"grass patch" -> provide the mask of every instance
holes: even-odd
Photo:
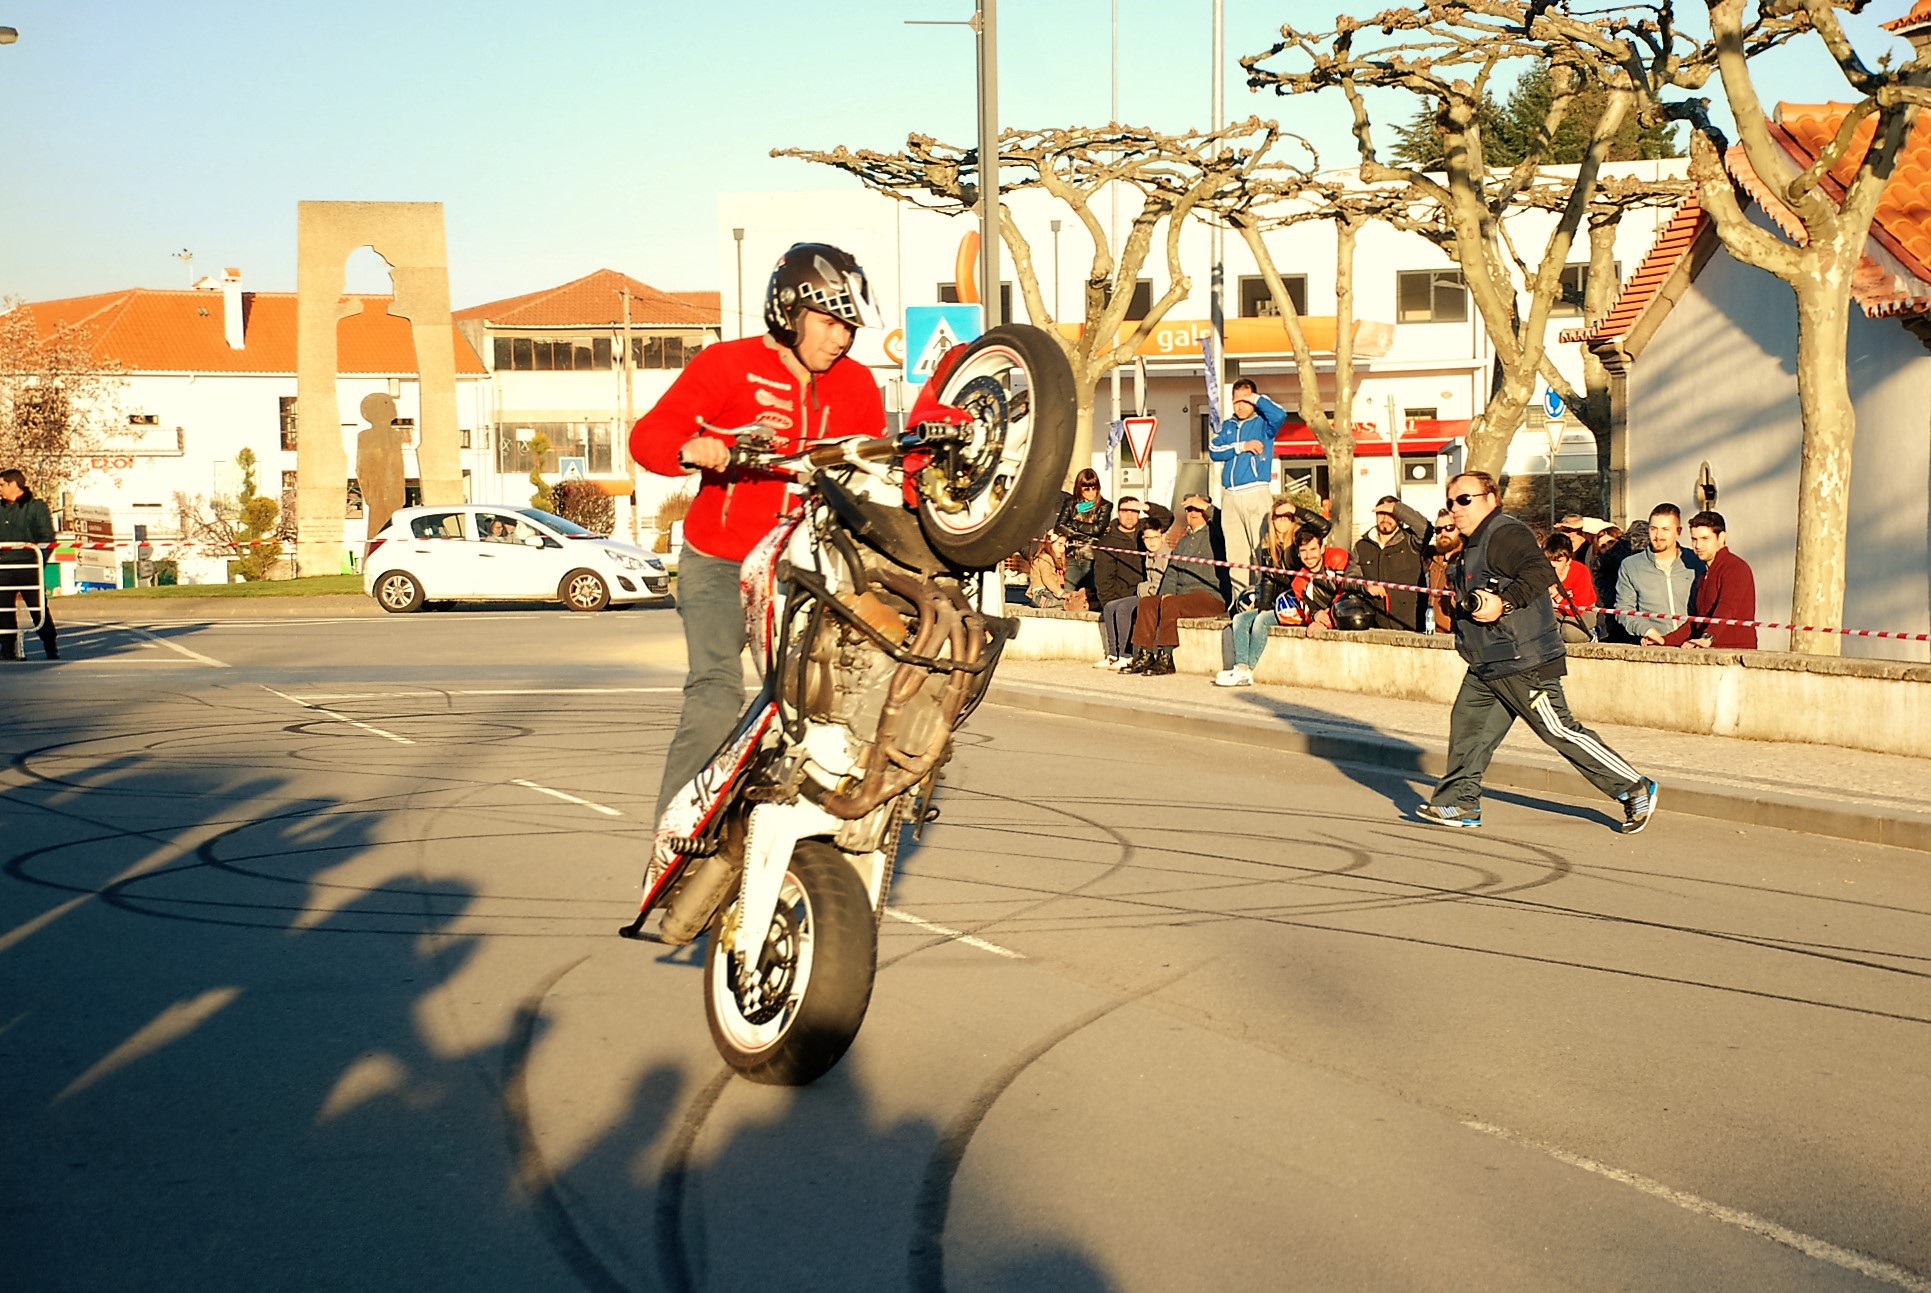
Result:
[[[124,589],[77,594],[76,598],[90,602],[112,600],[296,597],[351,594],[363,594],[362,575],[356,573],[230,584],[174,585]]]

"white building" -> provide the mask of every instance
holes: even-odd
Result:
[[[1795,298],[1784,281],[1729,256],[1708,216],[1692,202],[1680,210],[1599,326],[1571,335],[1594,349],[1614,373],[1612,417],[1626,451],[1628,513],[1639,518],[1658,502],[1675,502],[1687,516],[1708,505],[1725,517],[1732,550],[1751,563],[1760,621],[1791,621],[1802,430],[1796,380]],[[1931,621],[1931,333],[1931,125],[1918,125],[1881,201],[1851,293],[1858,306],[1848,324],[1849,377],[1856,418],[1843,627],[1925,634]],[[1843,120],[1843,105],[1784,105],[1769,127],[1800,169],[1809,165]],[[1802,231],[1733,149],[1730,170],[1756,201],[1751,217],[1794,240]],[[1931,657],[1927,644],[1852,637],[1843,641],[1845,654],[1923,660]],[[1758,639],[1765,649],[1785,648],[1789,634],[1763,630]]]
[[[1355,257],[1357,507],[1395,488],[1393,428],[1399,427],[1405,485],[1439,506],[1441,477],[1460,463],[1460,437],[1489,397],[1493,351],[1454,266],[1423,238],[1378,223],[1361,232]],[[941,215],[857,188],[847,191],[726,194],[720,199],[720,276],[727,336],[759,331],[765,280],[778,255],[794,241],[828,241],[851,251],[869,272],[890,327],[902,327],[905,307],[954,300],[963,240],[977,229],[976,217]],[[1141,348],[1143,375],[1130,366],[1121,373],[1118,411],[1158,417],[1151,480],[1137,478],[1118,465],[1106,493],[1147,492],[1163,500],[1182,470],[1200,471],[1209,430],[1200,336],[1210,331],[1212,270],[1209,227],[1196,221],[1183,232],[1183,259],[1192,288]],[[1247,375],[1291,411],[1300,403],[1299,382],[1283,329],[1261,323],[1274,311],[1253,259],[1237,235],[1224,238],[1224,309],[1228,321],[1228,380]],[[1030,244],[1048,315],[1077,322],[1093,244],[1065,208],[1041,192],[1007,194],[1007,208]],[[1268,234],[1269,247],[1314,334],[1334,335],[1336,260],[1332,226],[1313,222]],[[894,335],[862,334],[853,355],[879,372],[890,411],[908,408],[911,396],[900,377],[902,330]],[[1669,213],[1636,212],[1625,220],[1618,246],[1618,268],[1638,262]],[[1511,472],[1546,472],[1549,446],[1541,414],[1534,411],[1508,463]],[[1282,439],[1282,468],[1324,484],[1325,469],[1310,433],[1302,427]],[[1594,439],[1571,419],[1556,466],[1562,472],[1594,472]],[[1543,212],[1526,212],[1509,220],[1516,246],[1533,261],[1554,220]],[[1138,289],[1137,310],[1167,290],[1167,269],[1158,237]],[[1550,336],[1553,360],[1578,389],[1583,382],[1580,353],[1555,345],[1554,330],[1580,308],[1559,308]],[[1117,410],[1109,382],[1103,381],[1095,403],[1093,444],[1103,446]],[[1005,255],[1007,318],[1027,319],[1026,307]],[[1580,301],[1588,249],[1579,243],[1570,269],[1576,301]],[[1669,173],[1679,162],[1614,164],[1611,172]],[[1332,355],[1319,355],[1325,406],[1332,409]],[[1129,198],[1122,197],[1122,223],[1130,217]]]
[[[117,397],[122,422],[85,474],[68,483],[68,502],[108,508],[118,539],[180,540],[179,495],[191,503],[237,494],[242,482],[236,458],[245,447],[256,455],[257,489],[292,508],[298,434],[311,432],[295,427],[297,295],[244,291],[238,269],[185,290],[134,289],[26,305],[42,335],[75,326],[91,334],[95,355],[123,366],[127,379]],[[405,438],[405,470],[412,491],[417,477],[412,432],[419,410],[417,369],[409,320],[388,314],[389,296],[357,296],[361,309],[338,323],[338,402],[341,424],[312,433],[340,435],[352,472],[362,399],[382,391],[394,397]],[[472,494],[493,495],[497,473],[481,433],[489,424],[488,374],[465,338],[457,332],[454,343],[462,470]],[[351,480],[344,503],[349,551],[359,551],[361,512],[359,494]]]
[[[551,484],[572,473],[597,482],[619,500],[618,534],[630,534],[631,512],[626,501],[635,488],[642,524],[651,525],[658,501],[683,486],[680,482],[633,473],[627,446],[630,425],[660,398],[696,351],[719,336],[718,292],[665,292],[612,270],[602,269],[562,285],[456,311],[453,316],[492,374],[489,417],[495,467],[513,498],[533,467],[530,445],[539,432],[552,446],[540,470]]]

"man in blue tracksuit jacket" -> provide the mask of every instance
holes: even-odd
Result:
[[[1272,501],[1272,465],[1275,441],[1286,418],[1286,411],[1271,399],[1260,395],[1254,382],[1243,377],[1232,385],[1233,415],[1225,419],[1209,443],[1210,459],[1221,464],[1220,516],[1226,551],[1238,562],[1254,550],[1268,530]],[[1232,570],[1235,595],[1253,585],[1253,573],[1244,567]]]

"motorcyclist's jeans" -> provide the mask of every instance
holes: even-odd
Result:
[[[667,752],[656,812],[659,818],[674,793],[693,778],[729,736],[746,699],[741,658],[747,639],[739,589],[741,562],[701,554],[686,544],[681,551],[677,575],[677,607],[684,629],[689,667],[683,690],[683,706],[678,727]]]

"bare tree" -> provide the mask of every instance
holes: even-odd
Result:
[[[1081,329],[1074,340],[1059,335],[1036,271],[1031,243],[1002,202],[998,232],[1011,257],[1028,318],[1053,332],[1067,352],[1076,380],[1082,441],[1072,457],[1075,469],[1089,457],[1088,435],[1098,382],[1113,369],[1132,362],[1142,342],[1192,289],[1181,257],[1181,237],[1188,216],[1208,195],[1239,187],[1283,137],[1275,123],[1252,118],[1209,133],[1168,134],[1120,125],[1002,131],[997,168],[1002,193],[1037,189],[1062,202],[1091,238],[1094,250],[1081,295]],[[838,167],[874,190],[910,204],[952,214],[968,213],[978,201],[980,161],[977,149],[962,149],[915,133],[902,151],[780,149],[772,153]],[[1134,289],[1157,241],[1163,250],[1167,284],[1141,319],[1128,320]],[[1095,201],[1116,184],[1139,199],[1118,247],[1113,247],[1105,217],[1095,210]]]
[[[1308,32],[1286,24],[1273,48],[1243,59],[1253,86],[1289,95],[1339,89],[1351,106],[1362,181],[1402,187],[1408,200],[1393,222],[1433,241],[1456,263],[1497,357],[1498,378],[1467,436],[1469,466],[1499,474],[1540,376],[1553,377],[1558,390],[1575,394],[1547,360],[1548,319],[1561,294],[1571,248],[1602,187],[1600,169],[1640,97],[1619,59],[1643,57],[1615,14],[1582,22],[1558,18],[1602,36],[1598,46],[1554,39],[1547,0],[1467,0],[1461,3],[1386,10],[1365,21],[1342,16],[1329,31]],[[1515,67],[1546,65],[1550,95],[1538,130],[1511,146],[1519,159],[1506,168],[1487,165],[1483,125],[1492,83]],[[1376,143],[1366,95],[1389,89],[1429,104],[1443,145],[1439,170],[1385,163]],[[1585,90],[1599,106],[1573,177],[1547,170],[1552,147]],[[1533,207],[1554,212],[1555,224],[1538,256],[1523,251],[1511,236],[1510,216]],[[1665,61],[1681,53],[1680,42],[1666,32],[1660,41]]]
[[[102,454],[109,446],[111,433],[120,420],[118,398],[125,381],[123,366],[95,355],[95,336],[85,323],[42,322],[32,307],[12,298],[0,299],[0,467],[16,467],[25,472],[35,492],[50,500],[89,470],[88,459]]]
[[[1402,219],[1403,192],[1399,187],[1352,187],[1318,175],[1318,164],[1310,148],[1308,165],[1298,167],[1275,163],[1258,166],[1238,185],[1227,186],[1202,201],[1203,217],[1222,222],[1239,234],[1254,259],[1286,332],[1301,392],[1299,413],[1321,447],[1328,467],[1332,520],[1337,532],[1351,535],[1355,446],[1353,404],[1356,395],[1354,285],[1355,249],[1360,231],[1376,220]],[[1332,417],[1323,405],[1315,352],[1265,235],[1306,223],[1331,223],[1335,236],[1335,397]]]

